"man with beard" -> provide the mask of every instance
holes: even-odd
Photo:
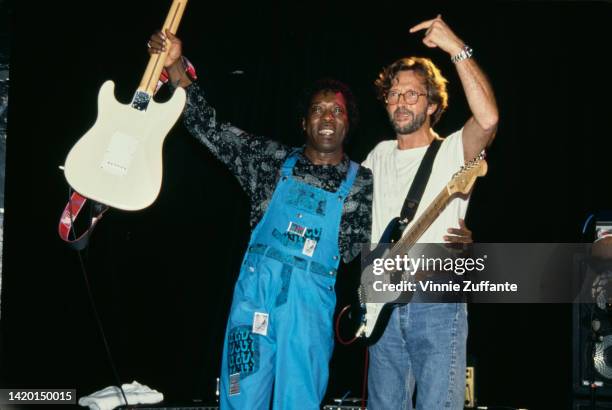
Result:
[[[318,81],[304,93],[301,125],[306,135],[305,147],[291,148],[247,133],[231,125],[216,122],[214,109],[209,105],[199,87],[185,72],[181,41],[169,32],[153,34],[148,44],[150,54],[169,49],[165,64],[172,84],[186,88],[188,100],[184,115],[185,125],[236,177],[250,199],[252,233],[236,285],[226,330],[221,372],[221,409],[270,409],[319,409],[328,382],[328,365],[333,349],[333,333],[332,318],[336,303],[334,286],[340,258],[347,263],[360,253],[360,244],[368,242],[371,223],[372,177],[370,171],[349,160],[343,151],[343,141],[357,119],[357,109],[351,92],[344,84],[333,80]]]
[[[464,303],[412,303],[399,306],[393,312],[384,333],[377,343],[370,347],[369,388],[368,408],[374,410],[411,409],[415,383],[417,387],[416,401],[417,409],[462,409],[465,389],[465,371],[467,328],[467,311]],[[396,134],[396,140],[383,141],[374,148],[363,164],[373,171],[374,185],[372,237],[374,242],[379,240],[390,219],[398,216],[421,161],[429,145],[440,136],[432,129],[447,106],[446,80],[430,59],[415,57],[399,59],[384,69],[375,83]],[[461,129],[444,138],[437,153],[431,174],[414,219],[415,221],[464,163],[476,156],[491,143],[497,129],[498,113],[492,89],[487,79],[472,57],[472,50],[456,36],[444,21],[439,17],[423,22],[410,29],[411,34],[426,29],[423,43],[430,48],[439,48],[450,56],[457,69],[472,115]],[[420,239],[420,243],[464,242],[466,229],[463,221],[468,203],[467,199],[455,198],[451,202]],[[460,234],[454,238],[449,233]]]

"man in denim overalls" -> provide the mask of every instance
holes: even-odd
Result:
[[[348,128],[344,97],[340,92],[322,91],[313,96],[309,116],[303,120],[308,139],[304,152],[293,150],[282,165],[278,182],[267,210],[253,231],[236,286],[226,333],[222,369],[222,406],[234,408],[268,408],[272,385],[274,385],[274,408],[318,409],[326,389],[328,374],[328,364],[333,348],[333,332],[332,319],[336,301],[334,286],[340,255],[338,243],[340,221],[344,202],[350,191],[359,166],[351,162],[345,179],[334,193],[294,179],[293,170],[299,155],[304,155],[314,163],[325,166],[342,160],[342,141]]]
[[[318,410],[328,382],[328,365],[333,349],[333,331],[332,320],[336,301],[334,287],[340,258],[347,262],[359,254],[360,244],[369,242],[371,223],[372,176],[370,171],[349,160],[343,150],[344,139],[358,117],[351,91],[342,83],[332,80],[319,81],[303,94],[302,126],[306,137],[305,147],[293,148],[249,134],[229,124],[220,124],[198,85],[185,72],[180,39],[168,33],[154,33],[149,42],[149,53],[156,53],[167,48],[166,68],[172,85],[186,88],[188,98],[183,120],[189,131],[232,171],[250,199],[252,233],[235,288],[225,339],[221,373],[221,409],[270,409]]]

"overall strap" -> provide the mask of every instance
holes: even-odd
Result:
[[[347,197],[351,189],[358,171],[359,169],[359,165],[351,160],[350,162],[349,169],[346,177],[337,191],[338,194],[343,197],[343,199]]]
[[[292,171],[294,166],[297,161],[299,153],[301,150],[301,148],[295,148],[297,149],[292,149],[291,151],[287,157],[281,168],[281,176],[284,177],[288,177],[292,175]]]

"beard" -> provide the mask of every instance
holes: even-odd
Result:
[[[390,114],[390,119],[393,127],[396,133],[401,135],[410,134],[420,129],[426,121],[427,117],[426,111],[421,112],[415,116],[415,114],[409,111],[398,108],[393,114]],[[395,113],[400,114],[405,114],[411,116],[411,121],[403,125],[399,125],[399,124],[394,118]]]

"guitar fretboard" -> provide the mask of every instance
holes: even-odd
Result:
[[[164,64],[168,52],[167,50],[160,53],[151,55],[147,67],[137,90],[150,96],[154,94],[157,83],[164,66]],[[167,28],[172,33],[176,33],[188,0],[174,0],[168,13],[161,30],[164,35]]]
[[[397,255],[405,255],[409,250],[431,225],[447,205],[451,197],[447,187],[445,186],[420,217],[415,221],[406,234],[403,235],[392,248],[389,253],[389,258],[393,258]]]

